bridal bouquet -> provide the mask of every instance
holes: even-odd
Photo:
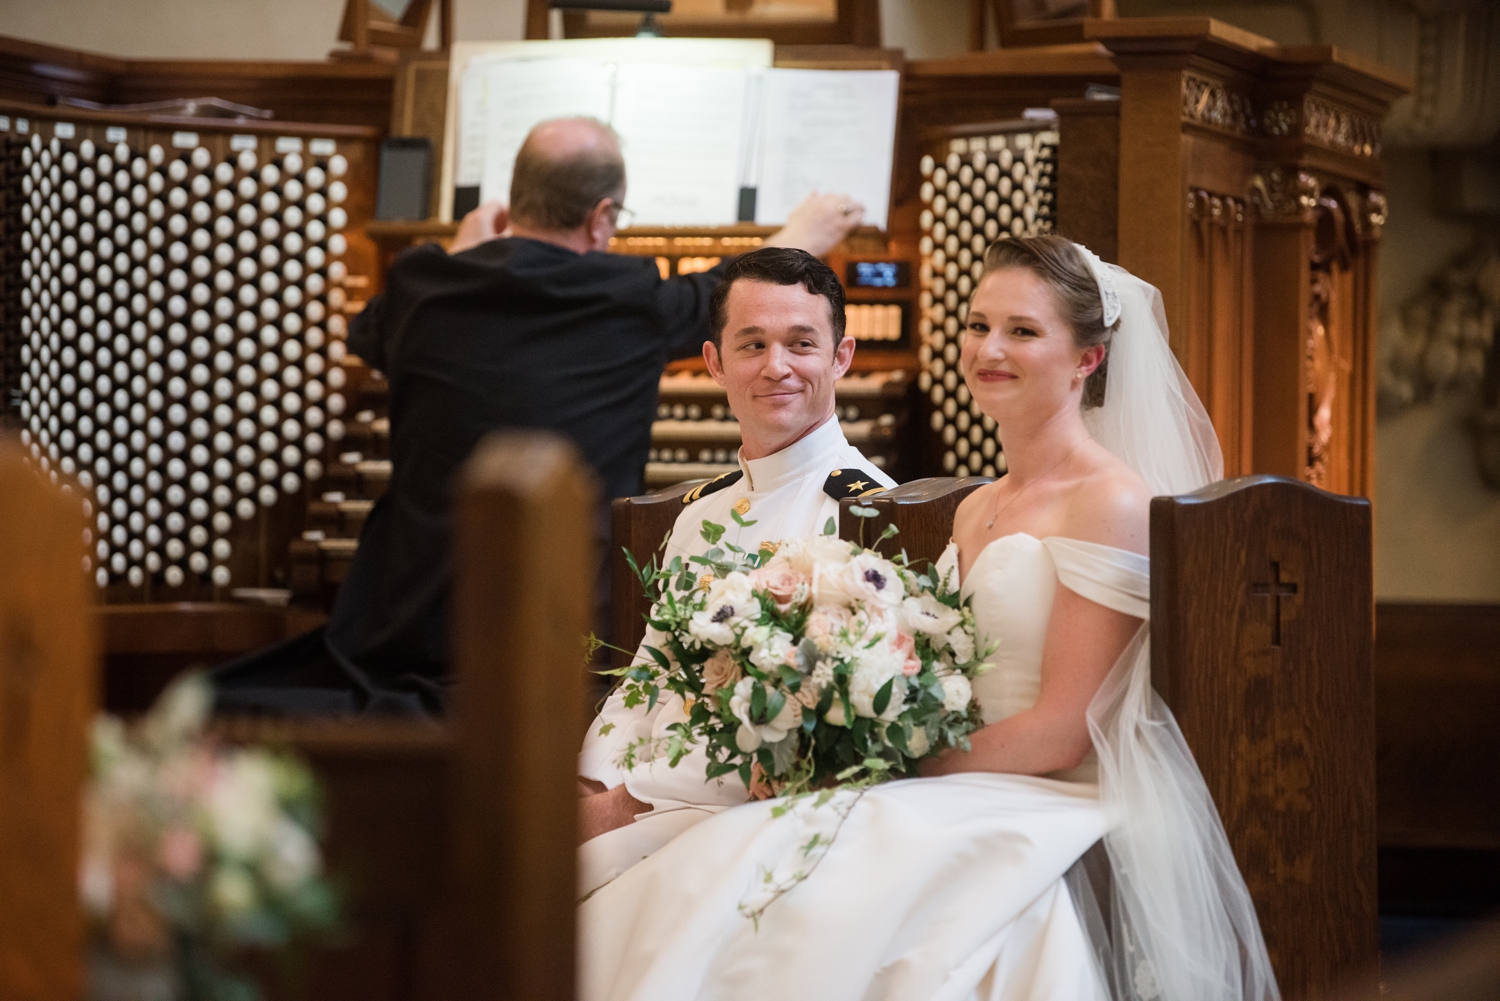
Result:
[[[976,639],[972,612],[958,595],[956,580],[913,570],[904,553],[892,558],[835,537],[831,518],[822,537],[765,544],[754,553],[723,542],[724,527],[705,521],[701,533],[712,549],[685,562],[678,556],[665,566],[631,564],[654,601],[643,651],[647,659],[620,669],[626,707],[655,705],[668,691],[682,698],[684,718],[666,728],[664,738],[636,740],[625,749],[622,767],[663,757],[674,767],[694,745],[706,748],[709,778],[736,773],[746,785],[789,796],[838,784],[863,784],[914,774],[917,760],[951,746],[968,750],[967,735],[982,725],[970,681],[990,666]],[[891,525],[875,545],[896,533]]]

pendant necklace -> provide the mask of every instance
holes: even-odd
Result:
[[[1002,507],[999,503],[999,492],[997,488],[996,507],[985,527],[987,531],[992,529],[999,514],[1013,505],[1026,490],[1036,482],[1044,479],[1068,460],[1086,439],[1080,439],[1060,460],[1042,474],[1019,489]]]

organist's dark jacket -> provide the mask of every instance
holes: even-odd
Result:
[[[389,490],[373,507],[325,633],[333,671],[296,672],[287,710],[405,712],[440,708],[447,671],[447,601],[450,578],[450,512],[455,474],[482,435],[505,427],[554,429],[572,439],[599,476],[606,499],[640,493],[663,366],[670,359],[697,353],[708,334],[708,300],[720,270],[662,280],[653,259],[594,252],[584,254],[526,238],[502,238],[451,257],[432,244],[404,253],[389,270],[385,292],[373,299],[351,326],[348,349],[385,374],[390,384],[389,411],[393,470]],[[219,671],[221,707],[278,709],[276,676],[243,663]],[[608,533],[607,503],[595,529]]]

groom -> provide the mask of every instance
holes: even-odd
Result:
[[[766,247],[731,262],[709,301],[711,339],[702,349],[710,375],[724,388],[742,433],[739,467],[689,492],[660,562],[704,554],[710,547],[700,534],[704,520],[729,528],[724,539],[748,549],[771,548],[781,539],[818,535],[829,518],[838,519],[838,501],[891,487],[895,483],[846,441],[834,412],[834,382],[848,371],[856,345],[844,335],[844,291],[832,269],[809,253],[794,248]],[[738,778],[707,780],[704,752],[697,750],[671,768],[665,761],[640,763],[627,772],[617,764],[629,743],[663,734],[669,725],[686,719],[680,699],[671,695],[650,712],[625,708],[617,690],[590,727],[580,757],[581,817],[580,892],[589,893],[703,818],[749,798]],[[751,524],[738,528],[732,513]]]

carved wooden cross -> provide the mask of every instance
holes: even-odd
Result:
[[[1272,601],[1273,620],[1272,625],[1272,646],[1277,647],[1281,646],[1281,598],[1297,595],[1298,588],[1296,583],[1282,580],[1279,561],[1272,560],[1270,564],[1271,568],[1271,581],[1267,583],[1252,583],[1251,592],[1252,596],[1267,597]]]

